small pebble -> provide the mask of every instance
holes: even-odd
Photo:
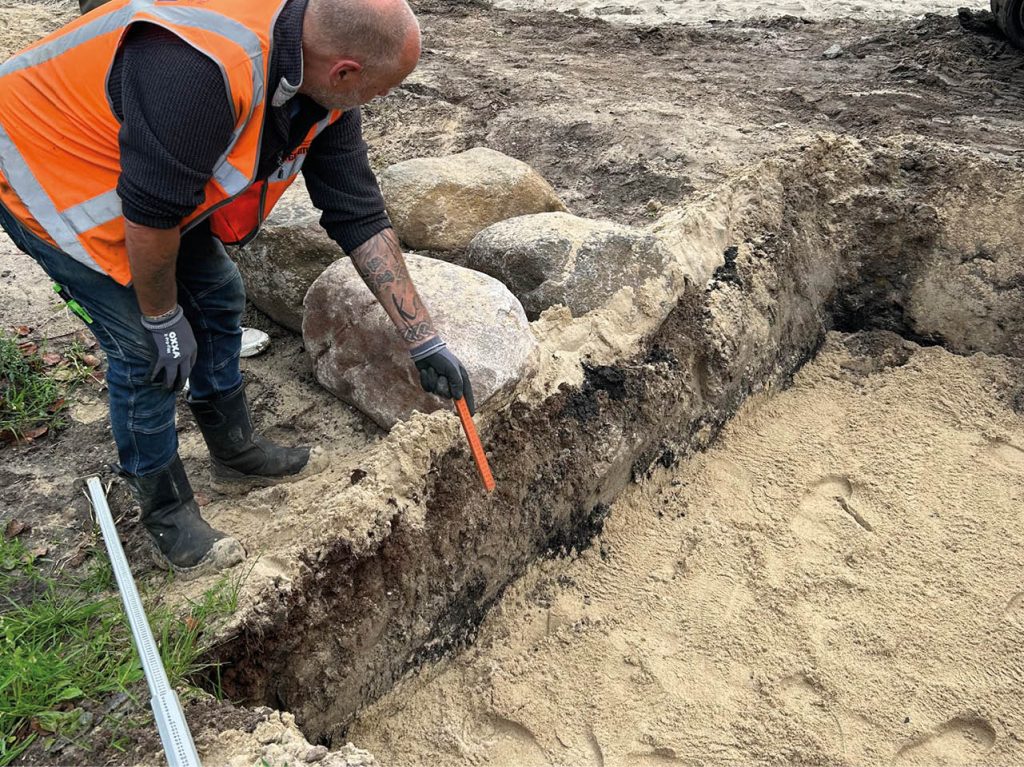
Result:
[[[318,745],[309,749],[303,758],[304,762],[308,763],[312,763],[320,761],[325,758],[329,751],[327,747],[322,745]]]

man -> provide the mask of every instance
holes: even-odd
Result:
[[[411,281],[367,159],[358,106],[398,85],[415,68],[421,50],[418,23],[404,0],[113,0],[43,39],[0,66],[0,221],[18,247],[31,256],[87,313],[89,326],[107,355],[111,421],[121,467],[163,563],[186,575],[231,566],[245,557],[241,545],[203,520],[178,454],[175,427],[176,393],[189,378],[187,400],[209,449],[217,488],[240,490],[303,478],[323,467],[316,450],[278,446],[254,434],[238,364],[244,291],[239,273],[222,244],[248,241],[301,167],[324,228],[347,253],[400,332],[427,392],[473,401],[466,370],[440,339]]]

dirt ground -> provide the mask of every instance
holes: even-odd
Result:
[[[875,137],[908,132],[997,152],[1016,153],[1021,145],[1019,77],[1024,61],[985,19],[947,15],[898,22],[839,18],[811,23],[792,16],[741,22],[625,28],[597,20],[546,13],[500,13],[472,3],[428,0],[419,4],[427,46],[420,67],[393,97],[368,110],[367,135],[377,161],[384,165],[410,156],[446,154],[482,144],[524,160],[552,182],[574,214],[642,224],[734,171],[804,138],[809,130]],[[844,49],[837,59],[825,59],[822,54],[835,43]]]
[[[511,588],[475,647],[408,681],[360,718],[349,737],[388,764],[661,764],[745,761],[830,764],[1019,763],[1021,598],[1013,588],[1024,570],[1014,530],[1024,468],[1024,424],[998,397],[1012,378],[1008,361],[954,356],[939,349],[907,350],[899,366],[867,373],[857,339],[832,338],[825,354],[801,374],[791,392],[749,404],[718,448],[631,490],[612,511],[605,535],[579,559],[543,562]],[[542,7],[580,11],[559,15],[527,2],[418,1],[425,43],[422,66],[392,97],[366,110],[366,133],[375,166],[484,145],[522,159],[543,173],[575,214],[643,225],[754,162],[821,131],[864,137],[914,133],[994,155],[1019,155],[1024,133],[1021,54],[1008,47],[984,13],[955,15],[953,3],[565,3]],[[89,508],[75,481],[115,461],[101,387],[80,391],[68,429],[24,446],[0,447],[0,524],[17,514],[60,558],[93,536]],[[251,309],[246,322],[272,333],[271,351],[245,363],[258,422],[271,437],[322,443],[333,453],[332,476],[345,477],[382,435],[372,423],[319,389],[298,338]],[[182,452],[209,518],[261,555],[257,577],[286,572],[289,547],[309,532],[276,507],[272,491],[241,501],[218,497],[207,485],[200,436],[182,409]],[[64,343],[76,329],[33,264],[0,235],[0,326],[30,325],[36,339]],[[72,15],[74,4],[1,1],[0,58]],[[124,514],[127,549],[139,577],[157,582],[122,488],[114,484],[113,505]]]
[[[425,54],[418,72],[389,99],[367,109],[367,138],[377,167],[410,157],[445,154],[484,144],[528,162],[550,180],[575,214],[643,224],[735,171],[819,129],[868,136],[909,133],[945,139],[995,153],[1017,152],[1024,130],[1020,115],[1024,97],[1017,84],[1024,62],[986,22],[939,15],[897,23],[840,19],[811,24],[792,17],[712,25],[623,28],[603,21],[549,13],[503,13],[475,3],[428,0],[417,4],[425,32]],[[95,391],[75,405],[72,427],[57,438],[4,451],[1,502],[41,521],[39,531],[61,542],[89,520],[86,501],[68,479],[101,471],[116,459],[104,418],[103,391]],[[381,433],[369,421],[323,392],[313,379],[299,339],[252,310],[246,322],[270,331],[275,343],[267,355],[245,362],[261,426],[273,436],[318,442],[333,451],[340,476]],[[0,320],[5,326],[30,325],[38,339],[68,339],[76,320],[62,311],[34,263],[0,236]],[[273,555],[301,534],[263,504],[258,509],[216,496],[207,486],[200,437],[182,409],[182,454],[213,520],[239,534],[248,549]],[[36,4],[7,0],[0,51],[10,51],[73,13],[71,3]],[[847,47],[841,57],[826,61],[820,54],[835,41]]]
[[[496,0],[495,7],[507,10],[547,10],[598,17],[618,24],[647,25],[670,23],[694,24],[717,20],[745,20],[757,18],[772,18],[789,15],[812,19],[827,19],[841,17],[879,19],[898,19],[930,12],[939,13],[954,13],[963,3],[946,0],[901,0],[897,2],[884,2],[849,0],[796,0],[784,1],[716,0],[712,2],[692,0],[630,0],[626,2],[607,2],[603,0],[555,0],[551,2],[536,0]]]
[[[790,391],[749,400],[712,449],[625,492],[612,509],[599,542],[573,560],[542,561],[512,587],[482,626],[476,646],[407,680],[360,718],[348,735],[388,765],[466,765],[877,764],[917,765],[1020,764],[1024,713],[1018,693],[1024,635],[1024,566],[1018,532],[1024,488],[1024,418],[997,397],[1018,374],[1000,357],[957,357],[939,348],[920,348],[888,333],[831,335],[819,356],[799,373]]]

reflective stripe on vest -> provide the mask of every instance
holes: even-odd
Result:
[[[213,211],[210,220],[212,233],[225,244],[231,245],[248,243],[254,237],[274,206],[295,179],[300,171],[311,143],[324,130],[343,115],[342,110],[328,112],[327,116],[313,125],[302,142],[282,165],[262,183],[251,187],[244,193],[223,206]]]
[[[57,210],[49,196],[41,186],[9,137],[2,124],[0,124],[0,171],[28,208],[31,214],[47,231],[61,250],[71,256],[77,261],[99,272],[104,271],[87,252],[78,239],[77,233]]]
[[[206,8],[157,3],[152,0],[133,0],[124,6],[100,15],[76,28],[25,50],[0,66],[0,78],[41,65],[99,36],[110,34],[132,22],[164,23],[218,35],[241,48],[251,61],[252,82],[247,114],[240,116],[228,147],[214,167],[213,178],[230,198],[242,193],[253,181],[257,169],[254,161],[252,175],[237,169],[229,160],[232,151],[253,117],[253,113],[265,96],[265,57],[260,37],[244,24],[219,12]],[[82,244],[79,235],[120,218],[122,214],[120,200],[114,188],[61,211],[33,173],[32,169],[0,121],[0,171],[30,214],[60,249],[78,261],[97,271],[105,271]],[[213,57],[220,68],[232,103],[231,84],[222,62]]]
[[[341,112],[329,112],[326,117],[314,124],[312,129],[300,146],[295,149],[292,156],[273,174],[268,178],[272,182],[291,181],[297,176],[304,162],[309,146],[315,138],[333,122],[336,118],[340,116]]]

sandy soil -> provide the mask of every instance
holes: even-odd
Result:
[[[751,404],[716,451],[659,475],[620,501],[599,544],[574,561],[546,561],[511,589],[474,649],[414,678],[366,714],[350,735],[389,764],[666,764],[720,760],[834,764],[1018,762],[1020,654],[1024,598],[1016,595],[1024,566],[1012,543],[1024,462],[1022,421],[997,399],[1011,376],[1009,362],[981,357],[960,359],[935,348],[916,352],[905,366],[882,371],[834,338],[825,357],[801,373],[794,391]],[[953,16],[892,22],[880,20],[955,7],[949,3],[662,3],[657,28],[630,30],[617,22],[654,23],[657,4],[575,6],[618,22],[543,12],[559,5],[516,3],[517,12],[494,11],[472,2],[419,1],[427,45],[420,70],[389,99],[367,110],[367,135],[375,164],[487,145],[528,162],[548,177],[576,214],[644,224],[743,167],[819,129],[862,137],[908,133],[954,141],[989,154],[1018,154],[1023,140],[1020,57],[983,23],[962,25]],[[16,512],[61,556],[94,534],[87,504],[72,480],[101,470],[114,459],[102,389],[81,392],[67,431],[0,454],[0,524]],[[271,436],[326,444],[335,455],[329,479],[344,478],[381,433],[313,382],[300,339],[252,311],[246,321],[272,333],[270,353],[247,362],[258,422]],[[209,492],[199,435],[186,414],[181,423],[183,454],[211,521],[239,536],[260,559],[254,584],[293,569],[293,546],[323,526],[315,513],[298,519],[289,508],[313,509],[327,482],[227,500]],[[38,268],[0,236],[0,321],[58,339],[76,324],[56,303]],[[0,58],[74,13],[74,3],[38,4],[1,0]],[[138,525],[122,525],[138,577],[162,581],[147,562]],[[727,18],[741,9],[744,17],[789,13],[821,20],[777,19],[682,27],[664,23]],[[117,484],[111,502],[124,513],[131,505]],[[834,42],[845,48],[834,61],[821,56]],[[903,357],[893,342],[871,352]],[[193,593],[175,583],[172,597]]]
[[[3,28],[0,32],[0,60],[4,60],[21,48],[57,28],[78,15],[78,4],[72,0],[0,0],[0,13],[3,19]]]
[[[798,375],[792,390],[748,402],[715,447],[629,491],[615,504],[601,539],[576,559],[543,562],[516,584],[484,623],[475,647],[406,681],[358,720],[349,735],[387,765],[493,765],[852,764],[1020,764],[1024,716],[1019,697],[1024,635],[1024,562],[1017,540],[1024,486],[1024,418],[997,398],[1018,372],[1001,358],[954,356],[938,348],[921,349],[888,334],[831,335],[821,355]]]
[[[702,0],[637,0],[617,2],[613,0],[496,0],[495,7],[510,10],[547,10],[592,16],[624,24],[646,25],[670,23],[692,24],[716,20],[734,20],[777,17],[788,15],[817,20],[843,17],[881,19],[894,19],[930,13],[955,13],[960,6],[975,6],[956,0],[798,0],[785,1],[717,0],[713,3]]]

